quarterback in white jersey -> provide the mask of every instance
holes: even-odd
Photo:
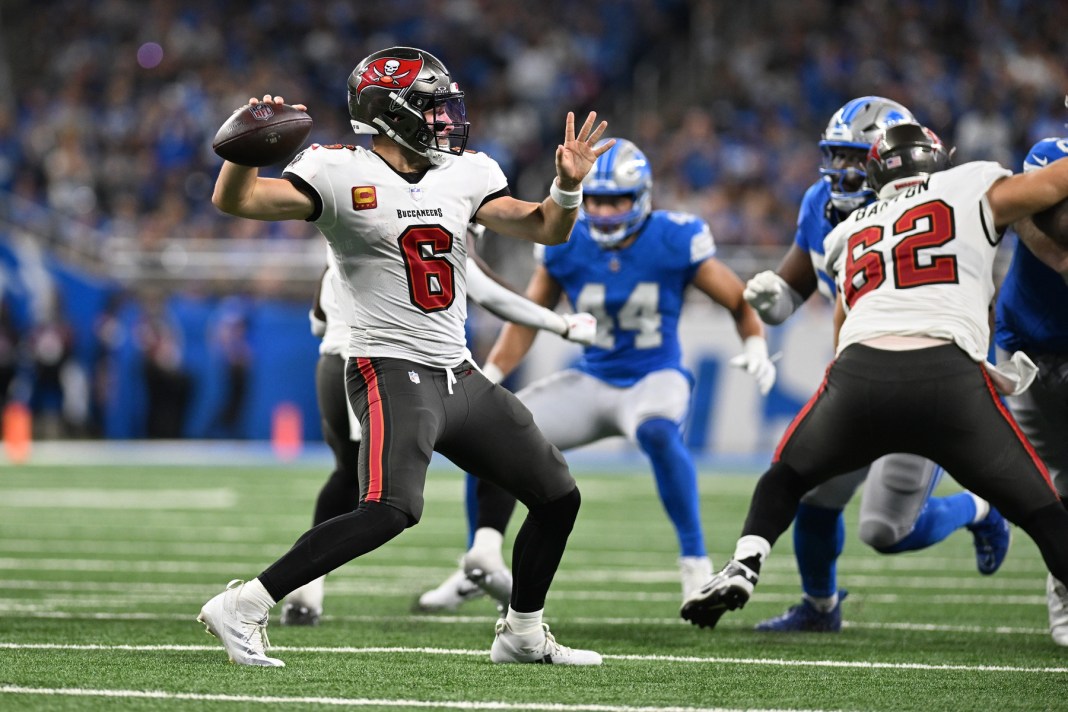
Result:
[[[412,183],[374,152],[357,146],[312,146],[297,156],[284,173],[301,188],[306,184],[321,201],[309,218],[327,239],[342,272],[344,288],[350,292],[354,309],[349,316],[351,353],[367,357],[406,358],[431,366],[454,368],[471,357],[465,346],[464,324],[467,316],[465,264],[467,226],[484,201],[507,193],[507,181],[496,162],[481,152],[450,158]]]
[[[528,516],[514,543],[515,587],[507,612],[498,623],[489,658],[498,663],[602,664],[600,654],[558,645],[542,620],[545,598],[578,513],[580,495],[562,455],[544,437],[516,396],[488,381],[470,360],[463,327],[466,316],[466,227],[471,222],[542,245],[567,241],[581,201],[581,184],[597,157],[612,145],[597,145],[607,125],[591,112],[578,130],[570,112],[555,156],[556,174],[547,197],[538,204],[511,197],[499,166],[489,156],[465,152],[469,129],[463,95],[440,59],[421,49],[393,46],[365,57],[348,78],[348,107],[355,132],[373,134],[371,149],[342,146],[309,148],[292,163],[280,179],[259,177],[256,169],[224,161],[211,201],[224,212],[256,220],[311,220],[327,239],[349,295],[349,351],[345,374],[348,397],[364,431],[359,456],[360,501],[355,510],[320,523],[300,537],[291,550],[247,583],[238,580],[204,605],[198,618],[222,643],[231,660],[240,664],[279,667],[283,661],[267,656],[264,632],[269,610],[287,594],[388,541],[421,519],[426,471],[435,450],[464,469],[507,490],[528,508]],[[267,94],[262,101],[283,104],[283,98]]]
[[[341,286],[342,279],[331,251],[327,256],[327,267],[322,275],[313,308],[309,313],[312,333],[321,338],[316,373],[317,401],[324,437],[334,456],[334,468],[318,494],[313,519],[313,526],[354,510],[359,501],[358,460],[362,428],[351,407],[344,387],[350,328],[345,321],[353,311]],[[596,333],[596,319],[588,313],[559,314],[534,303],[498,283],[478,265],[477,253],[469,252],[467,263],[469,298],[502,319],[541,330],[551,331],[570,341],[584,345],[592,343]],[[320,622],[325,594],[324,577],[319,577],[287,595],[279,619],[283,625],[315,626]],[[472,246],[485,229],[473,223],[467,227]],[[468,584],[465,591],[470,598],[481,591],[473,584]],[[508,498],[509,513],[514,507],[514,500]]]
[[[758,483],[733,559],[682,605],[681,617],[701,627],[714,627],[724,612],[743,607],[754,591],[762,565],[775,541],[790,525],[802,496],[819,483],[890,452],[909,452],[935,461],[1033,538],[1053,576],[1068,576],[1068,512],[1061,506],[1047,470],[1000,400],[993,376],[976,362],[983,361],[989,332],[985,318],[992,296],[992,253],[1006,226],[1068,197],[1068,167],[1058,168],[1056,163],[1042,170],[1014,176],[992,164],[977,164],[948,170],[950,153],[932,131],[913,123],[892,125],[872,146],[867,161],[867,180],[880,199],[855,211],[828,236],[824,246],[838,286],[836,317],[840,327],[838,352],[817,392],[785,431],[771,466]]]

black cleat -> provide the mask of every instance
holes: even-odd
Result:
[[[680,613],[682,618],[701,628],[714,628],[724,613],[744,607],[751,595],[759,576],[746,566],[736,561],[731,560],[704,585],[684,601]]]

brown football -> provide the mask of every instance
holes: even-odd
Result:
[[[214,151],[224,159],[240,165],[257,167],[270,165],[287,160],[301,147],[311,131],[313,121],[305,112],[286,104],[257,103],[244,106],[235,111],[218,130],[212,145]]]
[[[1032,219],[1036,227],[1060,246],[1068,248],[1068,199],[1064,199],[1047,209],[1033,215]]]

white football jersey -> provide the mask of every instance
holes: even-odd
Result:
[[[953,341],[977,361],[985,361],[989,347],[988,309],[994,296],[993,262],[1001,236],[995,229],[986,194],[992,184],[1012,173],[994,162],[973,162],[930,175],[890,197],[856,210],[825,237],[826,265],[845,303],[847,315],[839,336],[838,353],[851,344],[886,335],[925,336]]]
[[[325,237],[339,267],[345,293],[340,302],[350,312],[344,316],[350,328],[349,355],[356,357],[386,357],[407,359],[431,366],[451,368],[470,358],[464,331],[467,309],[466,286],[466,227],[486,199],[507,194],[507,181],[497,163],[483,153],[468,153],[431,168],[415,182],[410,182],[372,151],[352,146],[322,146],[315,144],[301,152],[287,167],[284,175],[301,187],[307,186],[319,197],[311,220]]]
[[[347,296],[342,285],[340,272],[332,253],[328,247],[327,270],[321,281],[319,299],[320,307],[325,315],[326,329],[320,344],[319,351],[321,355],[329,354],[347,357],[350,328],[346,321],[346,314],[352,312],[352,305],[342,306],[342,298]]]

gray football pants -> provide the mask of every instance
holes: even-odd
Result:
[[[858,535],[865,544],[881,550],[891,547],[903,539],[911,532],[930,494],[937,484],[939,472],[935,463],[919,456],[905,453],[896,453],[881,457],[868,466],[833,478],[811,490],[801,499],[803,503],[828,509],[844,510],[860,483],[864,483],[861,505]]]

